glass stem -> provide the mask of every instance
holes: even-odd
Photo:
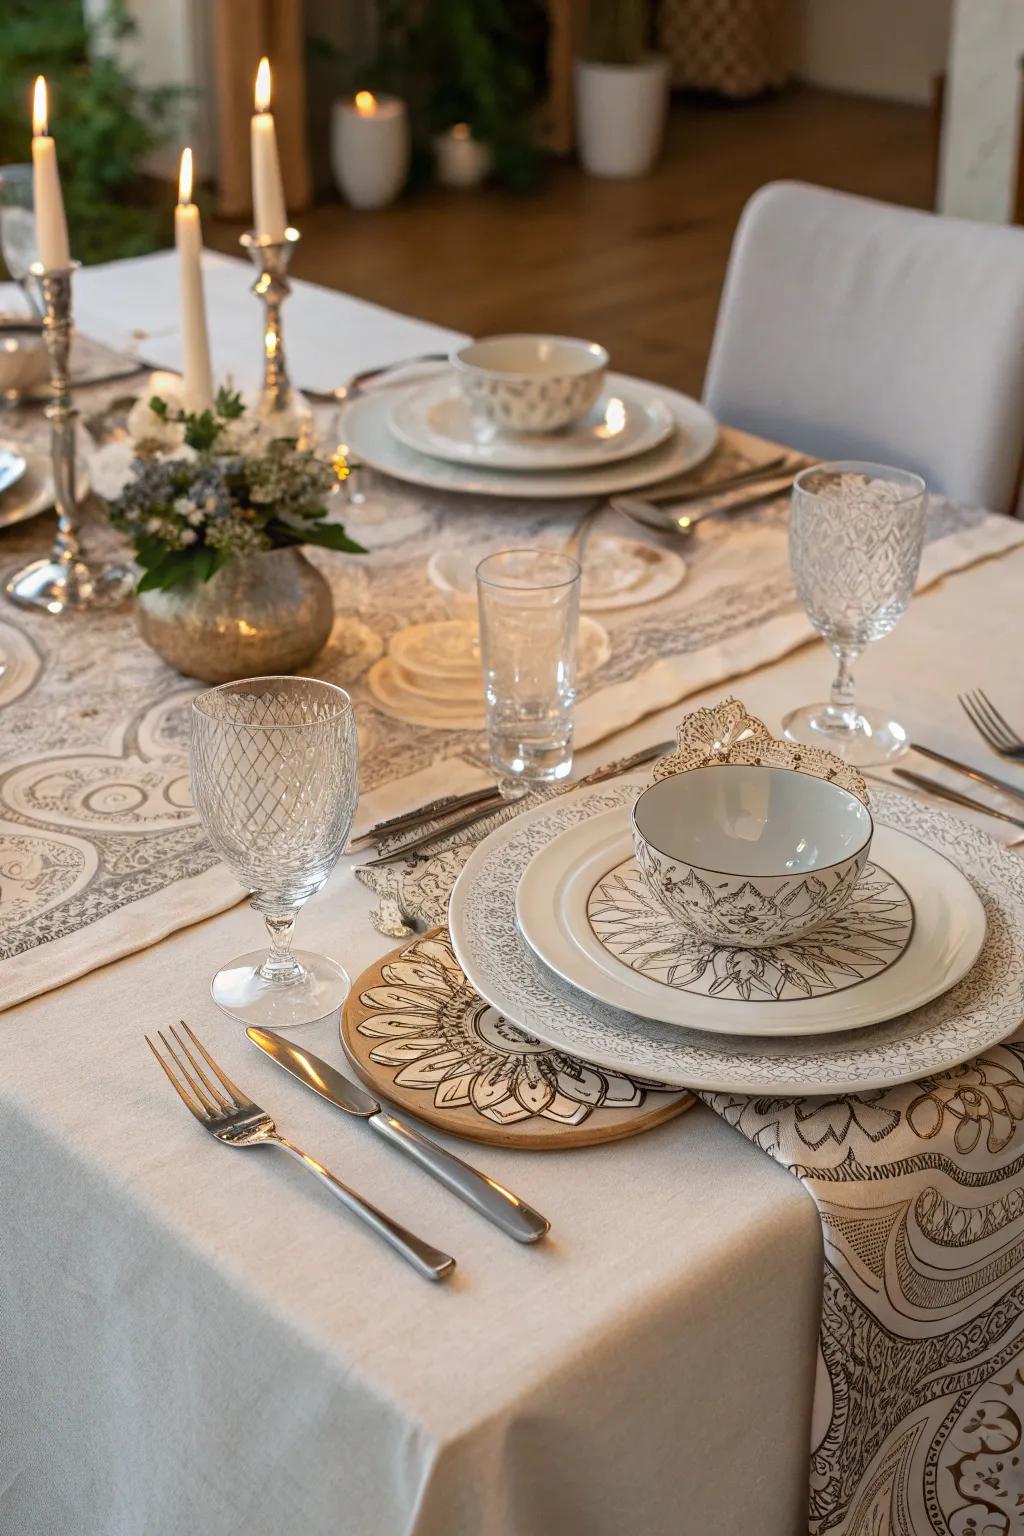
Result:
[[[827,711],[833,722],[847,729],[854,729],[857,715],[855,700],[855,686],[852,667],[860,653],[858,649],[833,643],[832,650],[837,662],[837,672],[831,688],[830,700]]]
[[[262,979],[279,984],[284,984],[296,981],[304,974],[302,966],[293,954],[291,949],[296,914],[294,910],[273,912],[262,912],[270,941],[270,950],[258,969],[258,974]]]

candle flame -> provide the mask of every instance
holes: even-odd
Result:
[[[378,106],[377,97],[371,92],[362,90],[356,93],[354,103],[358,114],[366,116],[373,115],[377,112]]]
[[[32,114],[33,132],[34,136],[43,136],[47,135],[48,118],[47,88],[45,78],[40,74],[35,81],[33,97],[33,110]]]
[[[264,55],[260,60],[256,76],[254,96],[255,111],[262,113],[269,110],[271,99],[271,76],[269,58]]]
[[[458,123],[452,127],[451,132],[454,139],[462,141],[470,139],[471,133],[469,125],[465,123]]]
[[[179,204],[189,204],[192,200],[193,178],[193,158],[191,148],[187,147],[182,150],[180,163],[178,197]]]

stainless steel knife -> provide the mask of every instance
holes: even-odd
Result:
[[[251,1027],[245,1031],[252,1042],[280,1066],[327,1101],[350,1114],[363,1119],[386,1140],[404,1152],[442,1184],[517,1241],[530,1244],[541,1239],[551,1227],[547,1219],[502,1186],[403,1121],[362,1088],[315,1054],[292,1043],[277,1032]]]

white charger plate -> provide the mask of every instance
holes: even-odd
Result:
[[[577,468],[616,461],[646,452],[665,440],[675,430],[676,421],[661,392],[651,384],[629,381],[606,389],[595,407],[581,421],[552,433],[514,433],[495,430],[486,433],[475,423],[469,403],[455,374],[449,373],[415,387],[392,402],[389,418],[391,430],[402,443],[418,452],[457,463],[530,472]]]
[[[20,450],[25,462],[24,472],[12,486],[0,495],[0,528],[16,525],[51,509],[54,504],[54,489],[50,451],[25,448]],[[76,466],[76,496],[80,502],[88,495],[90,488],[89,473],[84,461],[79,459]]]
[[[887,826],[876,826],[868,869],[848,910],[806,943],[751,951],[726,950],[680,934],[650,896],[632,858],[632,839],[626,805],[565,829],[532,858],[519,883],[514,904],[519,929],[537,956],[564,981],[604,1003],[665,1023],[730,1035],[788,1036],[822,1034],[866,1027],[922,1005],[957,983],[975,963],[985,938],[985,912],[969,881],[949,860],[914,838]]]
[[[623,461],[567,470],[524,473],[456,463],[423,454],[401,442],[391,430],[390,415],[420,383],[392,385],[362,394],[347,404],[341,416],[340,435],[352,456],[377,470],[402,481],[439,490],[522,499],[551,499],[609,495],[655,483],[690,470],[709,456],[717,443],[718,425],[704,407],[687,396],[661,386],[645,385],[660,397],[676,422],[676,430],[657,447]],[[607,383],[615,390],[644,382],[612,374]]]
[[[621,782],[557,797],[555,801],[515,817],[479,844],[453,890],[449,918],[456,955],[472,986],[507,1019],[538,1038],[596,1065],[673,1085],[704,1091],[778,1096],[837,1095],[881,1090],[952,1068],[1015,1034],[1024,1018],[1024,863],[970,823],[896,792],[878,791],[871,798],[877,822],[897,826],[949,859],[965,874],[984,905],[987,927],[984,945],[974,967],[957,985],[915,1011],[864,1029],[821,1036],[763,1038],[727,1036],[651,1021],[595,1001],[567,986],[540,963],[515,928],[515,890],[532,856],[562,830],[603,811],[627,805],[636,794],[636,783]]]

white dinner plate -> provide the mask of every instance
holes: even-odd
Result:
[[[539,958],[562,979],[600,1002],[666,1023],[731,1035],[796,1036],[863,1028],[925,1004],[959,981],[976,961],[985,937],[985,910],[966,877],[941,854],[892,827],[876,826],[869,860],[850,905],[825,927],[791,944],[755,950],[727,949],[702,941],[673,925],[650,893],[634,861],[628,805],[565,829],[533,857],[519,882],[515,906],[519,930]]]
[[[0,495],[0,528],[18,524],[52,508],[54,504],[54,488],[49,450],[21,449],[25,462],[25,469],[18,481]],[[88,471],[83,461],[79,458],[76,469],[76,494],[79,502],[89,493],[90,485]]]
[[[647,1020],[586,997],[546,970],[516,930],[514,905],[518,881],[533,855],[562,830],[603,811],[626,806],[636,796],[636,782],[618,782],[564,795],[515,817],[483,841],[470,858],[451,895],[449,920],[459,964],[482,997],[512,1022],[544,1042],[594,1064],[672,1085],[705,1091],[776,1096],[839,1095],[880,1090],[945,1071],[997,1045],[1019,1029],[1024,1013],[1024,863],[972,824],[894,791],[878,791],[871,798],[877,823],[898,827],[954,862],[982,898],[987,920],[986,938],[976,964],[957,985],[913,1012],[863,1029],[820,1036],[750,1037],[728,1036]]]
[[[0,447],[0,494],[10,489],[22,478],[26,469],[26,463],[22,454],[15,447]]]
[[[706,409],[693,399],[661,386],[645,386],[658,394],[676,421],[676,429],[662,443],[649,451],[621,461],[568,470],[524,473],[456,463],[421,453],[398,440],[390,426],[391,413],[410,392],[421,387],[420,382],[403,386],[393,385],[358,396],[345,407],[341,419],[341,436],[353,457],[379,471],[406,482],[439,490],[522,499],[552,499],[608,495],[656,483],[691,469],[710,455],[717,441],[718,427]],[[610,390],[642,383],[615,374],[608,376]]]
[[[389,417],[392,432],[407,447],[430,456],[462,464],[530,472],[570,469],[609,463],[644,453],[664,441],[674,430],[677,422],[661,391],[649,384],[627,380],[606,389],[597,403],[583,420],[552,433],[513,433],[478,427],[456,375],[447,374],[416,386],[392,401]]]

